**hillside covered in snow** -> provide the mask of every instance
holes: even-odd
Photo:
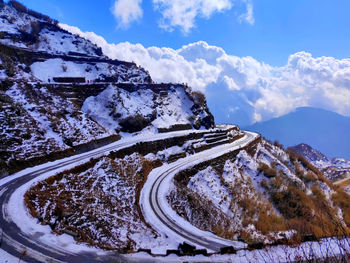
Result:
[[[59,27],[57,22],[44,15],[28,9],[17,1],[11,1],[7,4],[0,1],[0,105],[2,110],[0,114],[0,138],[2,142],[0,150],[1,175],[5,175],[28,166],[69,155],[119,139],[121,132],[132,133],[147,130],[151,132],[159,132],[177,129],[208,128],[213,127],[214,119],[206,105],[204,96],[183,85],[175,84],[155,84],[146,70],[133,63],[109,59],[103,55],[101,49],[87,40],[64,30]]]
[[[244,242],[252,249],[260,249],[266,246],[280,244],[296,246],[302,242],[327,237],[347,235],[350,224],[348,203],[350,199],[349,195],[326,179],[321,172],[303,157],[259,137],[246,146],[210,160],[203,160],[189,167],[179,168],[170,186],[170,191],[166,193],[166,199],[169,207],[194,227],[212,233],[228,240]],[[123,253],[136,252],[140,249],[149,249],[155,253],[165,254],[166,249],[177,249],[178,241],[168,237],[166,232],[157,232],[152,226],[152,222],[146,220],[140,206],[141,191],[151,171],[157,167],[166,170],[168,166],[180,159],[231,141],[235,141],[243,135],[237,127],[229,131],[213,131],[180,140],[171,139],[156,146],[151,143],[138,148],[139,153],[117,152],[48,178],[32,186],[26,194],[26,202],[32,216],[37,218],[42,224],[50,226],[52,230],[59,234],[68,234],[74,236],[76,240],[110,250],[116,249]]]
[[[294,245],[307,240],[330,236],[345,236],[350,226],[348,204],[350,197],[343,190],[326,179],[320,171],[303,157],[289,150],[285,150],[278,144],[273,144],[263,139],[260,139],[246,148],[208,162],[183,170],[175,176],[173,189],[168,195],[168,200],[173,209],[182,217],[195,226],[203,230],[210,231],[223,238],[241,241],[249,244],[253,248],[261,247],[265,244],[289,244]]]
[[[328,180],[335,181],[340,180],[350,176],[350,161],[343,158],[329,158],[327,157],[319,151],[306,144],[302,143],[292,147],[289,147],[289,149],[300,155],[304,156],[309,162],[322,171]]]
[[[0,177],[5,177],[25,168],[43,163],[29,171],[22,171],[9,179],[21,196],[10,200],[7,204],[20,200],[21,207],[12,204],[11,209],[28,216],[38,229],[44,224],[50,235],[69,235],[72,242],[121,253],[135,253],[140,250],[166,254],[168,248],[177,254],[180,242],[175,236],[196,243],[214,253],[241,253],[274,245],[299,245],[305,241],[314,241],[323,238],[348,236],[350,232],[350,197],[343,188],[332,183],[325,170],[333,165],[344,168],[349,162],[338,159],[331,160],[306,145],[285,150],[278,142],[272,143],[255,133],[246,132],[234,125],[215,125],[204,95],[183,84],[154,82],[148,72],[134,63],[110,59],[103,54],[100,48],[89,41],[60,28],[58,22],[27,8],[18,2],[0,0]],[[148,216],[143,200],[167,206],[164,210],[152,208],[164,224],[158,228]],[[206,233],[218,243],[212,244],[188,231],[189,227],[196,233]],[[179,222],[186,222],[185,234],[172,227]],[[160,190],[146,199],[145,188]],[[94,152],[89,151],[118,140],[120,141]],[[152,180],[168,184],[166,191],[156,184]],[[223,252],[221,244],[234,244]],[[86,151],[86,156],[72,156]],[[42,237],[36,231],[32,238]],[[176,216],[183,221],[171,220]],[[59,164],[48,163],[55,159]],[[203,258],[208,252],[202,249]]]

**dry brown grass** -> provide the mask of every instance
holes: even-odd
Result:
[[[325,196],[318,183],[314,183],[311,188],[312,194],[308,195],[303,191],[292,185],[287,185],[278,176],[268,182],[262,182],[263,186],[269,193],[271,197],[271,201],[282,215],[285,219],[284,223],[287,229],[294,229],[297,233],[291,241],[292,242],[301,242],[304,235],[312,235],[317,238],[343,235],[346,231],[342,225],[340,219],[336,217],[336,210]],[[350,199],[347,195],[337,194],[332,196],[335,203],[339,207],[343,206],[343,211],[350,207],[346,202]],[[314,182],[316,175],[312,173],[312,181]],[[344,212],[349,215],[350,211]]]
[[[270,178],[275,177],[277,176],[277,172],[276,168],[271,165],[271,167],[266,164],[262,162],[260,162],[259,165],[258,170],[259,172],[263,172],[266,177]]]
[[[342,188],[346,187],[350,185],[350,178],[345,179],[347,180],[343,180],[339,183],[337,183],[337,186],[342,187],[344,187]]]
[[[335,204],[342,209],[343,215],[344,220],[347,226],[350,227],[350,196],[341,189],[338,188],[336,194],[335,192],[332,196],[332,199]]]
[[[117,249],[121,251],[129,251],[134,249],[136,244],[131,239],[125,240],[119,240],[115,233],[115,229],[119,227],[130,229],[130,231],[134,231],[135,227],[141,231],[151,231],[152,235],[156,235],[152,229],[145,221],[138,205],[140,193],[150,171],[162,163],[158,161],[153,162],[145,160],[142,156],[137,155],[136,161],[130,157],[120,160],[117,162],[109,158],[102,158],[103,162],[98,160],[91,160],[87,163],[70,170],[48,178],[31,188],[25,195],[25,201],[32,216],[38,218],[41,223],[49,225],[56,233],[61,234],[67,230],[79,236],[79,240],[104,249]],[[107,180],[116,180],[118,188],[107,188],[104,177],[100,177],[96,169],[102,169],[109,179]],[[124,189],[130,189],[125,194],[130,195],[129,199],[123,199],[123,194],[119,194],[115,195],[116,191],[127,191]],[[125,220],[115,219],[113,215],[123,218],[127,218]],[[99,168],[96,166],[98,161]]]

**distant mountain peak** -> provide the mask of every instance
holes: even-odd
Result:
[[[307,154],[308,159],[311,161],[329,161],[329,159],[323,154],[320,151],[316,150],[309,145],[305,143],[302,143],[295,146],[289,148],[291,149],[297,153],[306,156]]]
[[[264,122],[257,123],[245,128],[249,130],[259,132],[265,137],[272,141],[276,140],[288,147],[289,147],[303,143],[309,145],[325,154],[327,157],[342,157],[350,160],[350,137],[348,136],[350,128],[350,117],[343,116],[337,113],[321,109],[309,107],[301,107],[290,113]]]
[[[301,155],[305,157],[311,162],[318,167],[323,168],[325,167],[323,166],[329,166],[330,164],[330,159],[328,158],[323,154],[319,151],[313,148],[309,145],[304,143],[302,143],[295,146],[288,148],[294,151],[296,153]]]

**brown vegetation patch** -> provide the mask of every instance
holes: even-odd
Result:
[[[72,235],[80,241],[106,249],[117,249],[121,251],[133,251],[138,248],[133,235],[157,236],[156,234],[145,221],[138,204],[141,190],[151,170],[162,164],[148,161],[138,154],[134,154],[123,159],[113,159],[106,157],[99,160],[92,160],[69,171],[50,177],[31,188],[25,195],[25,201],[32,215],[37,218],[43,224],[48,224],[57,234],[67,233]]]
[[[235,160],[237,154],[224,157],[210,163],[204,163],[193,168],[182,171],[175,176],[176,188],[177,193],[171,193],[170,200],[175,210],[182,216],[201,229],[214,232],[221,237],[235,239],[240,239],[250,243],[258,242],[275,241],[293,245],[298,244],[311,236],[317,239],[324,237],[345,236],[349,234],[350,212],[350,196],[327,180],[318,169],[309,163],[305,158],[290,151],[283,151],[283,147],[278,143],[273,144],[263,140],[258,151],[258,142],[245,148],[248,155],[244,155],[243,164],[236,163],[233,176],[234,180],[225,181],[223,177],[225,173],[222,164],[227,160]],[[230,209],[235,215],[230,217],[211,202],[199,195],[188,187],[190,181],[193,176],[197,176],[196,182],[198,182],[198,173],[205,177],[204,171],[209,165],[220,177],[219,191],[229,190],[228,198],[232,198]],[[286,235],[280,234],[286,231],[294,231],[293,235],[286,241]],[[241,219],[241,229],[237,228],[237,217]],[[257,181],[261,189],[257,189],[253,179]],[[203,187],[208,187],[206,181],[203,181]],[[250,166],[253,162],[256,166]],[[216,181],[213,185],[217,185]]]

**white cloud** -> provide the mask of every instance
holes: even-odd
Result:
[[[241,22],[245,21],[247,23],[251,25],[254,25],[255,21],[253,9],[253,5],[251,0],[245,0],[246,4],[246,13],[239,16],[239,21]]]
[[[142,18],[143,14],[143,11],[141,7],[142,1],[143,0],[116,0],[111,10],[113,14],[118,21],[118,26],[122,28],[127,28],[133,22],[138,20]]]
[[[153,0],[153,5],[155,10],[161,12],[162,18],[159,22],[160,27],[168,31],[172,31],[178,27],[185,33],[189,33],[191,29],[195,27],[195,20],[199,17],[209,19],[213,14],[223,12],[232,9],[235,2],[243,2],[246,6],[246,12],[238,17],[239,22],[244,21],[252,25],[254,24],[255,20],[254,20],[252,0],[176,0]],[[121,28],[128,28],[132,22],[137,21],[143,17],[143,10],[141,6],[143,0],[115,0],[114,4],[111,10],[113,14],[118,21],[118,26]]]
[[[198,17],[202,17],[208,19],[215,13],[219,12],[223,12],[231,9],[233,5],[237,0],[168,0],[153,0],[153,2],[155,9],[160,11],[162,15],[162,19],[159,23],[160,27],[166,30],[171,31],[177,27],[181,28],[184,33],[188,33],[195,25],[195,19]],[[247,21],[251,24],[254,24],[253,9],[251,1],[247,4],[247,14],[242,15],[245,17],[239,18]],[[246,0],[241,1],[246,2]]]
[[[274,67],[260,62],[251,57],[240,57],[229,55],[221,48],[209,45],[202,41],[187,45],[178,50],[155,47],[146,48],[139,44],[131,44],[127,42],[118,44],[108,44],[102,37],[90,32],[83,33],[78,28],[61,25],[65,29],[78,34],[89,39],[93,42],[102,47],[105,54],[112,58],[130,61],[134,61],[148,70],[155,81],[160,82],[170,82],[187,83],[195,89],[202,91],[207,95],[209,105],[216,118],[220,122],[238,123],[244,125],[257,121],[266,120],[286,114],[298,107],[307,106],[318,107],[337,112],[350,117],[350,59],[341,60],[330,57],[323,57],[315,58],[308,52],[299,52],[290,56],[285,66],[281,67]]]

